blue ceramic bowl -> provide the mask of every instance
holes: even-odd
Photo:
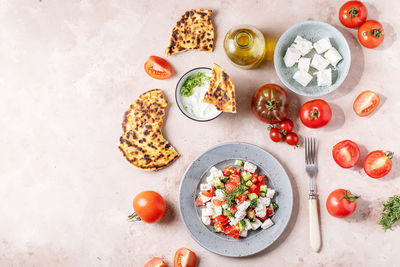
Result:
[[[307,21],[295,25],[288,29],[280,38],[275,48],[274,57],[274,64],[277,74],[284,85],[292,91],[298,94],[306,96],[320,96],[328,94],[338,88],[344,81],[349,71],[351,63],[351,53],[347,41],[339,30],[327,23],[316,21]],[[298,70],[297,65],[287,68],[283,60],[285,54],[287,49],[294,41],[297,35],[298,35],[314,43],[325,37],[329,37],[332,46],[336,48],[343,58],[334,69],[330,64],[329,66],[332,70],[332,86],[318,86],[316,75],[313,79],[306,87],[304,87],[292,78],[295,72]],[[315,53],[315,49],[305,56],[312,58]],[[309,73],[312,74],[318,71],[310,67]]]

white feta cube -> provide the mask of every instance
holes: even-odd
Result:
[[[292,46],[290,46],[287,50],[283,59],[286,66],[287,67],[291,67],[298,61],[301,56],[301,52],[296,48]]]
[[[255,219],[255,222],[250,224],[252,225],[252,230],[257,230],[262,224],[262,223],[259,219]]]
[[[244,220],[246,224],[246,229],[244,230],[251,230],[252,229],[252,225],[249,219],[244,219]]]
[[[306,87],[313,78],[314,77],[307,72],[303,70],[299,70],[293,75],[293,79],[295,80],[303,86]]]
[[[270,227],[274,224],[272,220],[268,218],[269,219],[267,219],[262,223],[261,227],[262,229],[266,229]]]
[[[203,194],[200,194],[200,198],[203,203],[206,203],[211,200],[211,197],[204,196]]]
[[[250,201],[244,201],[244,202],[238,205],[237,208],[238,211],[244,211],[245,213],[246,209],[250,206]]]
[[[237,225],[240,220],[239,220],[235,218],[230,218],[230,220],[229,224],[234,226]]]
[[[214,165],[212,168],[211,166],[210,173],[212,174],[218,172],[218,170]]]
[[[208,216],[202,216],[201,218],[203,223],[206,225],[210,225],[211,221],[210,217]]]
[[[241,231],[239,234],[239,236],[243,237],[247,237],[248,232],[246,231],[248,230],[243,230],[245,231]]]
[[[223,177],[223,174],[221,170],[216,171],[218,172],[213,173],[214,177],[219,178]]]
[[[257,199],[257,207],[255,209],[255,213],[256,217],[260,217],[261,218],[265,216],[267,211],[266,207],[263,202],[259,199]]]
[[[207,176],[206,180],[209,185],[214,185],[214,177],[211,173],[209,176]]]
[[[214,206],[213,209],[213,216],[217,216],[222,215],[222,206]]]
[[[211,216],[212,216],[213,213],[212,208],[208,207],[203,207],[201,211],[202,211],[202,217]]]
[[[226,203],[222,205],[223,210],[224,209],[228,209],[229,208],[227,204]]]
[[[260,199],[264,206],[265,205],[267,208],[269,206],[271,202],[270,198],[267,197],[263,198],[265,197],[261,197]]]
[[[238,210],[235,214],[235,219],[239,221],[244,219],[246,215],[246,212],[240,211]]]
[[[256,169],[257,171],[257,166],[256,166],[253,164],[249,162],[245,162],[244,165],[244,170],[248,171],[252,173],[255,173]]]
[[[323,53],[332,47],[332,46],[328,37],[327,37],[320,40],[313,45],[318,54],[322,54]]]
[[[342,57],[338,51],[333,47],[331,47],[326,53],[325,51],[324,57],[329,61],[332,66],[336,67],[337,63],[341,61],[342,59]]]
[[[275,194],[275,190],[274,189],[270,189],[270,188],[267,190],[266,197],[272,199],[273,198]]]
[[[316,54],[313,57],[313,58],[310,65],[314,68],[320,70],[322,70],[326,68],[330,63],[330,62],[320,55]]]
[[[332,83],[332,72],[330,68],[326,69],[318,71],[317,76],[318,87],[319,86],[330,86]]]
[[[225,200],[225,195],[224,191],[220,189],[216,189],[215,194],[216,194],[215,198],[217,198],[217,199],[222,201]]]
[[[312,42],[308,41],[308,40],[301,37],[302,36],[297,36],[294,42],[294,45],[293,45],[296,49],[300,51],[301,55],[303,56],[307,54],[313,49],[313,45]]]
[[[307,72],[309,71],[310,64],[311,62],[311,58],[303,57],[301,57],[298,62],[298,66],[299,70],[303,70]]]
[[[200,183],[200,190],[203,191],[211,190],[211,188],[212,188],[210,184],[206,183],[202,183],[201,185]]]

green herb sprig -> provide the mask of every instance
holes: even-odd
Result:
[[[400,221],[400,196],[396,195],[391,197],[390,197],[388,201],[383,205],[382,217],[379,223],[385,231],[392,228],[393,225]]]
[[[205,73],[201,72],[195,73],[197,74],[192,75],[188,78],[186,80],[181,88],[181,94],[186,97],[190,97],[193,93],[193,88],[204,84],[205,82],[210,80],[210,77],[205,75]]]
[[[237,197],[244,194],[247,190],[247,187],[242,185],[240,187],[236,187],[234,191],[232,192],[227,192],[225,189],[225,196],[226,204],[229,206],[227,207],[232,207],[235,203],[235,201],[236,197]]]

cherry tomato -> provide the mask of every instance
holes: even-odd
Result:
[[[388,174],[391,170],[392,166],[392,162],[393,152],[386,152],[386,153],[380,150],[376,151],[374,151],[370,153],[365,157],[363,165],[365,171],[367,175],[375,179],[380,178]]]
[[[304,125],[310,128],[319,128],[324,126],[328,124],[332,116],[332,112],[330,107],[328,103],[321,99],[315,99],[317,100],[312,100],[308,102],[304,103],[300,110],[300,119]]]
[[[281,129],[286,134],[292,132],[294,126],[293,122],[290,119],[287,119],[283,120],[283,121],[279,123],[279,129]]]
[[[152,191],[145,191],[140,193],[134,198],[133,203],[133,207],[136,212],[129,216],[130,221],[142,220],[148,223],[153,223],[158,221],[164,216],[166,208],[166,204],[164,200],[161,195],[156,192]]]
[[[174,258],[174,267],[195,267],[197,259],[196,254],[192,251],[186,248],[180,248],[180,249],[176,251]]]
[[[158,257],[155,257],[153,258],[149,261],[146,263],[144,267],[167,267],[167,265],[162,259]]]
[[[240,176],[236,174],[232,174],[230,177],[229,182],[234,183],[240,185],[241,181]]]
[[[230,211],[233,215],[234,214],[237,212],[237,207],[236,206],[232,206],[230,209]]]
[[[247,200],[248,196],[249,195],[245,194],[243,195],[242,195],[236,198],[235,200],[237,205],[241,204],[242,203],[246,200]]]
[[[218,215],[220,216],[215,217],[215,223],[220,224],[222,226],[229,224],[229,220],[230,221],[228,217],[223,215]]]
[[[225,190],[228,192],[234,192],[237,186],[238,186],[237,183],[227,182],[225,185]]]
[[[215,188],[213,185],[212,188],[209,190],[205,191],[201,191],[201,194],[208,197],[212,197],[215,196]]]
[[[204,203],[201,198],[202,197],[198,196],[197,197],[195,201],[195,205],[198,206],[203,206],[204,204]]]
[[[357,144],[354,142],[350,140],[345,140],[338,143],[333,147],[332,152],[333,157],[335,161],[340,167],[345,168],[350,168],[356,165],[358,162],[360,158],[360,150]]]
[[[326,207],[329,214],[335,217],[342,218],[346,217],[350,215],[355,211],[357,206],[357,202],[356,199],[360,197],[358,196],[352,195],[350,191],[348,190],[341,189],[337,189],[330,193],[330,194],[327,199],[326,203]]]
[[[160,57],[156,56],[150,56],[148,60],[146,62],[144,66],[144,68],[147,74],[153,78],[160,80],[163,80],[169,78],[172,74],[172,69],[169,63],[164,59]]]
[[[353,104],[353,109],[358,116],[362,117],[370,115],[377,107],[379,105],[380,99],[379,95],[371,91],[364,91],[358,95]]]
[[[280,130],[276,128],[273,128],[271,129],[269,134],[272,141],[276,142],[280,142],[284,139],[284,135],[280,132]]]
[[[287,134],[285,138],[287,144],[293,146],[297,145],[299,141],[299,138],[297,134],[292,132],[292,133]]]
[[[366,21],[368,13],[367,9],[363,3],[359,1],[348,1],[340,8],[339,13],[339,18],[342,24],[347,27],[350,28],[356,28],[360,26]]]
[[[359,28],[358,33],[358,38],[360,42],[364,47],[369,48],[375,48],[377,47],[383,42],[384,38],[384,31],[383,27],[378,21],[374,20],[368,20]]]
[[[227,235],[231,235],[233,238],[238,239],[239,235],[239,231],[236,226],[230,225],[224,227],[224,233]]]
[[[275,213],[275,212],[274,208],[270,205],[267,209],[266,217],[267,216],[268,217],[272,217]]]

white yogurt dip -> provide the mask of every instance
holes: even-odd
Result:
[[[210,104],[202,102],[205,94],[209,87],[209,82],[205,82],[199,86],[193,87],[193,94],[188,97],[181,95],[181,103],[184,108],[189,114],[193,116],[201,119],[205,119],[212,118],[216,116],[221,112],[216,109],[216,107]],[[205,73],[208,77],[207,73]]]

